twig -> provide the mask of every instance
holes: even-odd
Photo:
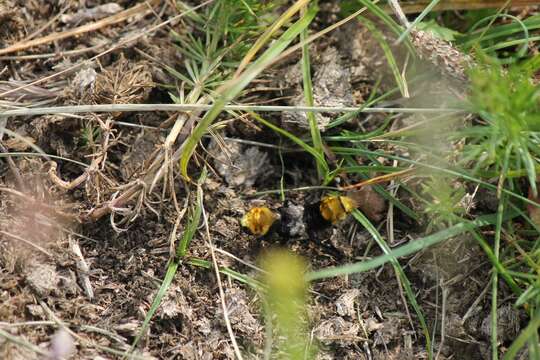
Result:
[[[169,237],[169,258],[174,259],[176,255],[176,241],[175,241],[178,233],[178,229],[180,225],[180,223],[184,216],[187,211],[188,207],[189,196],[186,196],[185,199],[184,207],[180,210],[178,211],[175,223]]]
[[[73,180],[68,182],[61,179],[57,174],[57,170],[58,164],[54,161],[50,161],[50,168],[48,172],[49,177],[53,183],[59,187],[64,190],[71,190],[75,188],[84,182],[92,173],[96,171],[103,157],[104,156],[100,156],[93,159],[91,165],[85,169],[83,173]]]
[[[216,247],[213,247],[214,251],[218,252],[235,260],[248,267],[249,267],[254,270],[261,273],[266,273],[266,271],[232,254],[231,253]]]
[[[116,208],[120,208],[121,207],[135,196],[143,187],[141,183],[135,182],[127,190],[118,197],[108,202],[104,205],[96,209],[91,210],[88,215],[84,216],[81,220],[86,221],[96,221]]]
[[[394,269],[394,273],[395,273],[399,291],[400,297],[406,313],[409,324],[413,332],[415,338],[417,338],[416,332],[412,318],[409,308],[409,302],[408,302],[404,292],[402,280],[397,269]]]
[[[12,110],[0,111],[0,118],[14,116],[27,116],[61,114],[68,113],[74,114],[79,113],[124,112],[136,112],[175,111],[185,112],[188,111],[203,111],[208,110],[214,105],[208,104],[101,104],[97,105],[80,105],[37,108],[23,108]],[[338,113],[351,112],[374,113],[437,113],[441,112],[446,113],[463,112],[465,109],[453,108],[409,108],[387,107],[368,107],[363,109],[357,107],[295,106],[261,105],[234,104],[224,106],[223,111],[245,111],[268,112],[303,112],[326,113]]]
[[[86,52],[90,52],[111,44],[111,42],[102,42],[102,43],[89,47],[78,49],[72,50],[62,51],[51,53],[34,54],[26,55],[4,56],[0,56],[0,61],[18,60],[30,60],[52,58],[56,57],[59,58],[68,57],[82,54]]]
[[[85,346],[93,346],[98,349],[119,356],[124,354],[124,351],[119,350],[98,344],[79,335],[69,328],[69,324],[67,324],[54,313],[45,302],[40,300],[39,303],[40,305],[51,320],[55,322],[58,326],[67,332],[75,339]],[[135,359],[147,360],[148,357],[139,356],[131,353],[130,358]]]
[[[0,322],[0,327],[5,327],[9,328],[13,327],[32,326],[44,326],[53,325],[56,323],[52,321],[25,321],[23,322],[17,322],[13,323],[5,322]]]
[[[94,326],[90,325],[80,325],[80,331],[97,333],[98,334],[106,336],[121,344],[123,346],[128,346],[127,343],[127,339],[122,336],[119,335],[114,332]]]
[[[44,356],[48,356],[48,352],[31,343],[20,337],[11,334],[7,332],[0,329],[0,337],[2,337],[11,342],[15,344],[29,349],[39,354]]]
[[[145,2],[137,5],[131,8],[101,20],[59,33],[57,32],[51,34],[40,38],[29,41],[23,41],[12,45],[6,48],[0,49],[0,55],[11,53],[26,49],[32,47],[45,44],[67,38],[79,35],[121,22],[132,16],[140,14],[145,14],[150,11],[148,8],[158,3],[161,0],[148,0]]]
[[[370,185],[386,182],[401,176],[406,175],[416,170],[414,167],[407,169],[379,176],[363,181],[359,183],[342,187],[339,189],[342,191],[357,189],[365,186]]]
[[[203,220],[204,221],[205,231],[211,255],[216,278],[218,286],[222,309],[223,311],[223,315],[227,330],[229,334],[236,357],[240,360],[243,360],[243,358],[239,348],[229,319],[227,305],[225,301],[225,296],[222,285],[220,275],[219,268],[214,250],[214,246],[212,242],[207,219],[206,213],[203,205],[201,204]],[[202,191],[199,185],[198,191]],[[203,199],[202,195],[200,198]]]
[[[394,228],[394,204],[391,200],[388,205],[387,218],[387,223],[386,227],[388,236],[388,242],[391,247],[395,245]],[[391,180],[389,188],[391,189],[390,194],[395,197],[399,188],[399,185],[395,186],[395,180]],[[394,159],[392,166],[397,168],[398,164],[398,161]]]
[[[483,299],[487,293],[490,288],[491,284],[488,284],[481,292],[478,296],[469,307],[465,314],[462,316],[461,321],[463,323],[477,312],[478,312],[478,305]]]
[[[119,42],[115,45],[103,52],[87,60],[87,62],[80,62],[66,69],[19,87],[2,93],[0,93],[0,98],[1,98],[9,94],[46,81],[75,70],[101,57],[130,42],[132,42],[174,21],[200,8],[205,6],[214,0],[209,0],[173,17],[162,23],[152,27],[136,35],[127,38]]]
[[[90,280],[88,274],[90,269],[86,261],[83,256],[78,242],[70,237],[70,245],[72,252],[76,255],[77,259],[76,261],[77,271],[81,280],[82,285],[89,300],[93,300],[94,294]]]
[[[441,340],[439,346],[439,348],[435,357],[435,360],[438,360],[443,347],[446,333],[446,312],[447,302],[448,292],[448,288],[444,287],[442,287],[443,282],[441,278],[442,295],[442,299],[441,320],[441,325],[440,334]]]
[[[8,165],[16,181],[18,189],[24,190],[25,188],[24,182],[22,178],[22,176],[20,172],[12,158],[12,157],[8,156],[7,159]],[[7,154],[9,153],[5,147],[1,142],[1,138],[0,141],[0,153]]]
[[[406,28],[410,28],[410,24],[403,11],[401,6],[399,4],[398,0],[388,0],[388,3],[390,7],[403,26]]]

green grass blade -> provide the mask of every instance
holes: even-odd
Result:
[[[491,338],[492,360],[498,360],[498,351],[497,328],[497,305],[498,301],[497,297],[498,291],[498,274],[495,268],[492,277],[491,319]],[[505,201],[506,197],[502,196],[499,201],[497,212],[497,218],[495,234],[494,246],[494,250],[495,260],[499,261],[500,246],[500,242],[502,230],[502,222],[505,205]]]
[[[176,252],[177,258],[171,260],[168,265],[164,279],[146,315],[140,330],[130,348],[129,352],[133,351],[142,337],[146,332],[155,313],[159,307],[163,298],[171,284],[178,269],[181,260],[187,251],[187,247],[191,241],[199,224],[202,211],[201,203],[202,205],[202,191],[197,191],[197,207],[190,218],[179,244]],[[206,169],[204,169],[199,178],[198,182],[200,187],[206,177]]]
[[[498,260],[493,251],[486,240],[476,231],[471,231],[471,233],[485,253],[488,258],[497,271],[506,282],[515,294],[519,296],[523,292],[516,283],[512,276],[508,272],[502,263]],[[518,215],[518,213],[514,213],[512,214]]]
[[[338,147],[331,147],[331,150],[338,154],[344,154],[355,155],[362,154],[379,156],[404,162],[405,163],[416,165],[423,168],[433,170],[467,180],[478,184],[487,189],[493,190],[497,190],[497,186],[490,183],[474,177],[464,172],[463,170],[459,169],[444,168],[439,166],[433,165],[402,157],[385,153],[380,151],[374,151],[356,148]],[[526,203],[540,208],[540,204],[529,199],[510,190],[504,188],[500,191],[514,198],[518,199]]]
[[[195,150],[196,147],[202,136],[206,134],[208,128],[221,112],[224,106],[231,101],[256,77],[309,25],[315,16],[315,8],[310,8],[302,18],[295,23],[288,29],[254,62],[239,76],[230,80],[216,92],[220,95],[215,101],[212,107],[204,116],[184,144],[183,154],[180,160],[181,173],[185,179],[189,179],[187,172],[188,163]]]
[[[469,231],[478,239],[482,239],[479,242],[486,252],[491,260],[495,259],[496,261],[494,265],[515,293],[519,295],[521,290],[514,281],[503,266],[500,264],[487,244],[474,229],[475,228],[495,224],[500,221],[508,220],[518,215],[516,212],[506,213],[502,217],[499,214],[482,216],[471,222],[463,222],[423,238],[417,239],[410,243],[393,250],[389,249],[382,239],[378,241],[385,252],[385,254],[374,259],[347,265],[319,270],[306,275],[307,280],[312,281],[337,276],[363,272],[376,268],[390,261],[395,266],[398,257],[409,255],[433,245],[456,236],[462,233]],[[411,303],[419,316],[422,326],[424,334],[429,334],[420,308],[417,303],[409,283],[399,265],[396,270],[404,282],[404,287]],[[361,213],[355,211],[354,215],[376,239],[380,238],[380,234]],[[429,348],[429,338],[426,337],[428,343],[427,347]]]
[[[458,38],[460,45],[466,48],[469,48],[476,44],[479,35],[483,34],[481,41],[494,40],[501,37],[508,37],[517,33],[521,32],[525,33],[525,31],[529,32],[540,28],[540,15],[535,15],[521,21],[521,20],[514,23],[500,25],[491,28],[487,31],[484,29],[479,29]]]
[[[515,304],[517,306],[521,306],[530,301],[535,299],[540,298],[540,289],[533,286],[531,286],[526,290],[524,291],[516,301]],[[530,280],[535,280],[536,277],[533,275],[531,275],[533,279]]]
[[[519,148],[519,152],[521,156],[521,158],[525,166],[526,171],[530,186],[534,195],[536,196],[538,194],[536,184],[536,162],[532,157],[530,153],[526,151],[523,151],[523,148]]]
[[[368,175],[374,172],[379,172],[388,174],[405,170],[405,167],[398,167],[379,165],[351,165],[353,166],[342,167],[339,169],[339,173],[352,173]]]
[[[308,29],[306,28],[300,33],[300,39],[303,44],[302,49],[302,59],[301,63],[302,67],[303,85],[305,104],[308,106],[314,106],[314,100],[312,83],[309,50],[309,44],[305,41],[308,36]],[[306,115],[310,129],[311,136],[314,149],[320,154],[320,157],[324,159],[323,143],[315,114],[312,112],[307,112]],[[325,169],[328,169],[328,166],[317,161],[317,171],[320,179],[326,178]]]
[[[401,246],[384,255],[380,256],[368,261],[364,261],[340,266],[327,268],[311,272],[306,275],[307,279],[311,281],[333,277],[353,274],[354,273],[365,272],[376,268],[388,262],[392,259],[410,255],[448,239],[456,236],[472,229],[488,225],[493,225],[496,221],[496,215],[486,215],[479,217],[475,220],[469,223],[460,223],[430,235],[410,242],[406,245]],[[517,216],[517,213],[505,213],[505,221]]]
[[[528,37],[521,39],[515,39],[502,42],[499,42],[494,45],[481,49],[486,52],[486,53],[511,47],[513,47],[517,45],[522,45],[522,49],[523,48],[527,49],[529,43],[533,43],[538,41],[540,40],[540,36],[531,36],[533,37]]]
[[[497,270],[494,266],[494,270],[492,275],[491,314],[491,334],[490,341],[491,339],[492,359],[494,360],[498,359],[497,321],[498,313],[497,315],[498,291],[498,279],[499,279]],[[498,191],[499,202],[497,210],[497,219],[495,231],[494,248],[494,254],[496,262],[499,262],[500,252],[500,243],[502,231],[503,215],[505,210],[506,200],[507,199],[506,194],[502,195]],[[506,180],[504,176],[508,170],[509,158],[513,147],[510,144],[507,148],[503,162],[503,166],[499,180],[499,189],[502,189]]]
[[[166,274],[158,291],[153,301],[147,314],[146,315],[140,330],[138,333],[131,346],[129,352],[133,351],[139,342],[142,337],[146,332],[154,315],[173,280],[179,265],[179,262],[173,261],[169,263]]]
[[[339,135],[335,136],[325,136],[325,140],[330,141],[359,141],[368,140],[374,137],[377,137],[383,135],[388,126],[396,119],[392,116],[387,116],[382,125],[373,131],[360,133],[358,132],[345,130]]]
[[[371,21],[364,17],[358,15],[358,20],[364,24],[378,42],[384,53],[388,64],[392,72],[402,96],[405,97],[409,97],[407,85],[405,79],[400,71],[395,58],[389,45],[381,31],[375,27],[375,26]]]
[[[397,208],[413,220],[418,221],[420,217],[416,213],[416,212],[400,201],[381,185],[372,185],[373,189],[378,193],[386,200],[391,203]]]
[[[249,276],[236,271],[228,267],[219,267],[220,274],[221,273],[228,276],[235,280],[248,285],[256,290],[264,290],[265,286],[259,281]],[[195,258],[191,258],[185,261],[187,262],[185,263],[195,266],[207,269],[212,269],[213,267],[212,262],[203,259]]]
[[[200,222],[201,217],[202,213],[202,208],[198,205],[193,212],[192,219],[187,225],[176,251],[177,258],[181,259],[187,254],[187,250]]]
[[[401,26],[397,23],[387,14],[379,7],[375,3],[370,0],[356,0],[360,3],[376,16],[381,19],[381,21],[391,29],[395,34],[399,36],[403,30]]]
[[[256,54],[271,38],[279,29],[285,25],[287,21],[302,8],[308,4],[310,0],[299,0],[288,8],[286,12],[281,15],[262,35],[255,43],[244,57],[239,65],[238,69],[236,73],[238,75],[249,63],[253,59]]]
[[[426,340],[426,348],[430,359],[432,358],[431,343],[431,339],[428,327],[422,310],[416,299],[416,297],[412,289],[410,282],[396,257],[392,257],[390,261],[402,284],[409,301],[416,313],[420,322],[422,330]],[[378,231],[371,223],[367,217],[356,209],[353,213],[354,218],[368,230],[368,231],[383,251],[387,255],[393,252]]]
[[[259,115],[253,112],[250,112],[250,115],[257,121],[274,131],[286,137],[298,145],[304,150],[313,156],[318,163],[324,166],[324,172],[328,173],[329,170],[327,166],[328,166],[323,156],[315,149],[297,137],[290,133],[277,126],[266,120]]]
[[[509,14],[503,14],[502,12],[503,8],[500,8],[496,14],[483,18],[471,28],[470,32],[473,32],[481,24],[489,21],[488,25],[473,35],[471,40],[464,44],[463,46],[466,50],[490,39],[494,39],[506,35],[510,35],[515,32],[506,30],[499,32],[497,28],[504,28],[506,25],[500,25],[493,27],[493,24],[497,18],[512,19],[517,23],[515,24],[509,24],[518,30],[522,30],[524,38],[519,40],[524,42],[522,46],[516,52],[515,57],[520,58],[526,56],[528,48],[528,43],[532,40],[529,35],[530,31],[529,27],[519,18]],[[511,40],[503,41],[496,41],[496,46],[500,46],[500,48],[511,46]],[[484,47],[483,51],[488,51],[493,50],[493,47]],[[494,36],[488,35],[490,32],[498,34]]]

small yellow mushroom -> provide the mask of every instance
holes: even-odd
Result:
[[[320,203],[319,209],[321,214],[324,219],[334,224],[346,218],[348,214],[352,212],[356,208],[356,204],[354,200],[349,197],[345,196],[330,195],[323,197]]]
[[[269,208],[265,207],[253,207],[249,212],[245,214],[241,220],[241,226],[248,228],[253,235],[260,236],[266,235],[273,224],[277,219],[277,215],[272,212]]]

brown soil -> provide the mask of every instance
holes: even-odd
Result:
[[[193,198],[193,190],[185,187],[176,173],[172,182],[158,187],[146,197],[123,203],[114,213],[90,222],[86,214],[104,206],[144,176],[155,152],[159,151],[177,114],[155,113],[117,113],[71,117],[63,115],[8,118],[6,127],[24,137],[27,142],[5,135],[1,140],[2,152],[31,152],[30,143],[38,146],[46,153],[97,166],[86,172],[79,164],[63,160],[24,156],[0,159],[0,329],[27,343],[23,345],[0,335],[0,359],[43,358],[29,343],[50,354],[69,348],[69,340],[59,340],[59,329],[68,329],[76,347],[76,359],[119,359],[138,333],[165,274],[171,251],[171,237],[177,242],[187,218],[182,218],[177,234],[173,231],[179,215],[170,191],[175,191],[178,208],[183,209],[188,192]],[[151,12],[80,35],[31,47],[21,52],[0,55],[0,99],[15,105],[46,105],[169,102],[166,92],[156,84],[173,80],[143,53],[175,67],[183,63],[163,29],[136,39],[88,64],[83,62],[131,35],[163,21],[155,16],[172,13],[169,1],[163,1]],[[353,262],[381,254],[367,232],[351,219],[330,227],[286,239],[276,232],[259,239],[242,230],[239,220],[252,205],[264,204],[275,210],[283,206],[277,195],[253,196],[256,191],[278,188],[282,170],[279,154],[275,149],[235,142],[231,137],[277,144],[275,134],[239,119],[221,133],[227,138],[220,144],[206,142],[212,172],[203,187],[205,209],[219,263],[246,275],[258,276],[246,263],[255,265],[260,254],[273,246],[283,246],[307,259],[313,269]],[[427,359],[418,319],[408,303],[389,263],[375,271],[313,283],[309,312],[314,343],[319,347],[319,359]],[[435,327],[435,352],[440,352],[439,359],[486,359],[489,355],[489,294],[484,291],[489,282],[490,266],[478,247],[469,238],[457,238],[401,262],[431,328]],[[136,353],[140,358],[217,359],[235,358],[226,328],[216,280],[212,270],[182,264]],[[314,81],[317,103],[333,106],[349,106],[364,101],[385,64],[378,47],[355,22],[314,46]],[[35,39],[97,20],[73,18],[81,9],[79,1],[5,0],[0,6],[0,48],[21,42],[36,31]],[[232,329],[246,358],[262,358],[265,335],[258,294],[246,284],[221,276]],[[310,158],[295,152],[284,152],[286,188],[316,184],[316,173]],[[285,90],[281,93],[264,93],[262,97],[284,96],[288,104],[296,104],[300,88],[295,58],[282,68],[270,70],[284,75],[275,86]],[[363,190],[363,208],[386,237],[387,205],[373,190]],[[506,321],[499,330],[501,347],[509,344],[520,327],[521,314],[504,300],[499,311]],[[400,242],[422,236],[421,226],[402,214],[395,214],[395,239]],[[189,249],[189,257],[212,259],[202,229],[195,237]],[[305,118],[286,114],[281,117],[267,113],[271,120],[300,133],[305,129]],[[289,203],[304,207],[319,200],[321,192],[287,194]],[[346,125],[371,130],[382,123],[379,116],[362,117]],[[20,90],[18,86],[64,71],[61,75]],[[165,127],[161,130],[126,127],[118,122]],[[107,3],[103,0],[83,2],[88,9]],[[441,347],[441,317],[444,297],[444,337]],[[135,5],[135,1],[117,1],[125,10]],[[70,16],[47,23],[59,12]],[[352,32],[357,43],[343,45]],[[97,128],[103,136],[93,138]],[[331,15],[333,7],[322,8]],[[333,81],[323,74],[332,73]]]

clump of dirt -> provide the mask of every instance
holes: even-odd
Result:
[[[251,188],[258,180],[273,170],[269,163],[267,154],[254,146],[244,146],[239,143],[220,144],[214,140],[209,147],[209,154],[214,162],[214,167],[230,187],[237,188]]]
[[[340,54],[336,48],[332,47],[328,47],[322,53],[318,53],[312,58],[313,76],[313,100],[315,106],[342,107],[353,106],[352,89],[350,81],[351,75],[348,69],[343,63],[340,58]],[[302,85],[302,76],[301,63],[298,63],[288,68],[287,72],[284,77],[286,83],[281,85],[294,91],[289,105],[299,106],[306,105]],[[305,130],[309,130],[309,124],[305,113],[299,112],[283,112],[282,117],[282,123],[284,128],[293,130],[299,128]],[[324,131],[332,118],[319,113],[315,115],[317,122],[319,128]]]
[[[148,167],[148,162],[155,151],[158,144],[162,144],[163,140],[159,132],[144,130],[137,135],[136,135],[134,140],[122,156],[120,167],[121,174],[124,181],[129,181],[137,177],[137,175],[141,175]]]
[[[6,47],[24,35],[24,20],[23,9],[17,5],[13,0],[5,0],[0,5],[0,24],[2,24],[0,31],[0,47]]]

